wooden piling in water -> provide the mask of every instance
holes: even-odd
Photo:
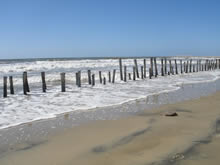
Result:
[[[79,77],[78,79],[79,76],[77,71],[75,74],[76,82],[76,86],[79,86]]]
[[[139,78],[139,73],[138,68],[137,61],[138,60],[134,59],[135,69],[137,78]]]
[[[131,79],[131,73],[128,73],[129,79],[130,81]]]
[[[61,73],[60,76],[61,74],[61,92],[65,92],[66,91],[65,84],[65,73]]]
[[[180,64],[181,74],[183,74],[182,61],[183,60],[180,60]]]
[[[153,67],[153,58],[151,56],[150,61],[151,68],[150,66],[151,70],[150,69],[151,72],[151,76],[155,75],[154,74]]]
[[[184,73],[186,73],[186,62],[184,60]]]
[[[92,86],[95,86],[95,74],[92,74]]]
[[[157,62],[156,57],[154,58],[155,70],[155,77],[159,76],[158,75]]]
[[[7,77],[5,75],[3,78],[3,97],[6,98],[7,96]]]
[[[88,70],[88,83],[90,86],[92,82],[91,79],[91,70]]]
[[[114,68],[113,72],[112,83],[115,83],[115,78],[116,70]]]
[[[30,92],[29,85],[28,86],[27,72],[23,72],[23,91],[24,95],[27,95],[27,92]]]
[[[172,64],[171,60],[169,60],[170,71],[169,71],[171,75],[173,73],[172,68]]]
[[[124,66],[124,82],[128,81],[127,80],[127,68],[128,67]]]
[[[109,83],[111,83],[111,71],[109,71],[108,74]]]
[[[102,84],[102,74],[100,70],[99,72],[99,76],[100,84]]]
[[[175,58],[175,70],[176,74],[178,74],[178,70],[177,61]]]
[[[141,68],[141,79],[144,79],[144,69],[142,65]]]
[[[189,70],[190,74],[192,71],[192,59],[190,59],[190,63]]]
[[[122,59],[120,57],[119,62],[120,72],[120,76],[121,82],[123,80],[123,76],[122,63]]]
[[[41,72],[42,86],[42,91],[45,92],[46,92],[46,85],[45,76],[45,72]]]
[[[135,65],[134,67],[133,65],[133,79],[135,82],[136,78]]]
[[[165,65],[164,72],[165,70],[165,75],[167,75],[167,59],[165,57]]]
[[[81,87],[81,71],[78,71],[78,87]]]
[[[188,67],[189,63],[187,59],[186,68],[186,73],[188,73]]]
[[[195,72],[195,64],[193,64],[193,72]]]
[[[153,69],[149,68],[149,79],[153,78],[152,77],[152,70]]]
[[[161,59],[161,76],[164,76],[164,68],[163,59]]]
[[[14,88],[13,81],[13,77],[11,76],[9,77],[10,87],[10,94],[12,94],[13,96],[14,92]]]
[[[144,78],[146,78],[146,60],[145,58],[143,64],[144,62]]]
[[[103,84],[106,85],[106,78],[104,76],[103,80]]]

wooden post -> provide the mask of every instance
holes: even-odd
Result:
[[[135,66],[133,66],[133,79],[135,82],[136,78],[135,67]]]
[[[115,83],[115,78],[116,70],[114,68],[113,72],[112,83]]]
[[[180,60],[180,64],[181,74],[183,74],[182,61],[183,60]]]
[[[141,68],[141,79],[144,79],[144,69],[142,65]]]
[[[175,60],[175,71],[177,75],[178,73],[178,68],[176,58]]]
[[[196,72],[200,71],[199,70],[199,60],[197,60],[196,68]]]
[[[190,59],[190,67],[189,71],[191,74],[192,70],[192,59]]]
[[[128,81],[127,80],[127,68],[128,67],[124,66],[124,82]]]
[[[46,85],[45,76],[45,72],[41,72],[42,86],[42,91],[45,92],[46,92]]]
[[[158,74],[157,65],[156,56],[154,59],[155,69],[155,76],[156,78]]]
[[[95,86],[95,74],[92,74],[92,86]]]
[[[161,76],[164,76],[164,68],[163,59],[161,59]]]
[[[27,95],[28,89],[28,85],[27,82],[28,84],[27,79],[27,72],[23,72],[23,91],[24,95]]]
[[[218,59],[219,67],[218,67],[220,70],[220,59]]]
[[[109,83],[111,83],[111,71],[108,72]]]
[[[134,61],[135,67],[137,78],[139,78],[139,73],[138,69],[137,60],[135,58]]]
[[[187,59],[186,68],[186,73],[188,73],[188,67],[189,63]]]
[[[152,77],[152,70],[153,69],[149,68],[149,79],[153,78]]]
[[[61,73],[60,76],[61,74],[61,92],[65,92],[66,91],[65,86],[65,73]]]
[[[193,72],[195,72],[195,64],[193,64]]]
[[[151,68],[150,66],[151,70],[150,68],[151,74],[152,77],[154,75],[153,68],[153,58],[151,56],[150,60]]]
[[[81,87],[81,71],[78,71],[78,87]]]
[[[6,98],[7,96],[7,77],[5,75],[3,78],[3,97]]]
[[[146,59],[144,59],[144,78],[146,78]]]
[[[184,71],[186,74],[186,62],[184,60]]]
[[[130,81],[131,79],[131,73],[128,73],[129,79]]]
[[[104,76],[103,80],[103,84],[106,85],[106,78]]]
[[[79,76],[77,71],[75,74],[76,82],[76,86],[79,86],[79,77],[78,79]]]
[[[12,94],[13,96],[14,92],[14,88],[13,81],[13,77],[11,76],[9,77],[10,85],[10,94]]]
[[[120,73],[121,82],[123,80],[123,76],[122,65],[122,59],[120,57],[119,61]]]
[[[164,67],[165,71],[165,74],[167,74],[167,59],[165,57],[165,69]]]
[[[172,74],[172,64],[171,60],[169,60],[170,70],[170,74]]]
[[[99,76],[100,84],[102,84],[102,74],[100,70],[99,72]]]
[[[24,77],[25,84],[26,92],[30,92],[30,90],[28,80],[27,72],[25,72],[23,73]]]
[[[91,81],[91,70],[88,70],[88,83],[90,86],[92,82]]]

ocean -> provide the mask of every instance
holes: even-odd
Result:
[[[136,100],[147,98],[152,95],[167,92],[171,92],[177,90],[186,84],[194,84],[207,82],[214,82],[220,78],[220,70],[199,72],[184,74],[180,74],[180,59],[184,61],[191,58],[196,65],[197,59],[203,59],[203,63],[207,59],[214,59],[214,57],[170,57],[170,59],[177,59],[179,75],[166,76],[162,77],[160,72],[161,66],[160,57],[157,58],[157,62],[159,75],[157,78],[149,79],[148,74],[150,65],[150,61],[148,57],[146,57],[147,71],[147,78],[143,80],[138,78],[136,81],[130,80],[127,82],[120,81],[119,66],[119,62],[117,58],[96,58],[88,59],[84,58],[80,59],[63,58],[55,59],[32,59],[10,60],[0,60],[0,78],[3,79],[3,76],[13,76],[15,91],[15,95],[10,95],[6,98],[3,98],[3,81],[0,81],[0,129],[2,129],[37,120],[53,118],[60,114],[71,112],[85,112],[95,108],[109,107],[126,103]],[[23,86],[22,73],[27,70],[30,88],[30,92],[28,96],[23,95]],[[132,71],[134,64],[133,58],[122,58],[122,64],[127,66],[127,73],[132,73]],[[94,86],[89,85],[87,81],[87,70],[90,69],[95,75],[96,85]],[[60,72],[66,72],[66,92],[61,92],[60,79]],[[47,90],[46,94],[42,92],[41,76],[40,74],[43,70],[46,74]],[[76,71],[81,71],[82,81],[82,87],[80,88],[76,86],[75,75]],[[108,82],[108,72],[111,71],[111,75],[114,68],[116,71],[116,79],[114,84]],[[106,85],[100,84],[98,72],[102,70],[102,76],[107,78]],[[143,57],[137,59],[139,70],[143,63]],[[102,119],[102,116],[97,116],[97,119]],[[168,64],[168,72],[169,70],[169,62]]]

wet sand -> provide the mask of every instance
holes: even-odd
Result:
[[[75,164],[86,165],[145,165],[154,163],[157,164],[167,164],[167,159],[171,162],[180,159],[185,158],[180,154],[185,152],[195,145],[207,140],[216,130],[216,122],[220,116],[220,91],[210,96],[174,104],[165,105],[155,109],[145,111],[133,116],[115,120],[96,121],[71,128],[49,138],[41,143],[32,143],[20,144],[13,146],[14,150],[5,154],[0,156],[0,165],[6,165],[71,165]],[[165,112],[178,112],[178,117],[165,117]]]

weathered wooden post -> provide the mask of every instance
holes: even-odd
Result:
[[[189,63],[187,59],[186,68],[186,73],[188,73],[188,67]]]
[[[172,64],[171,60],[169,60],[170,70],[170,74],[172,74],[173,73],[172,68]]]
[[[153,67],[153,57],[150,58],[150,62],[151,68],[150,66],[151,70],[151,76],[155,75],[154,74]]]
[[[46,92],[46,85],[45,76],[45,72],[41,72],[42,86],[42,91],[45,92]]]
[[[76,82],[76,86],[79,86],[79,76],[77,71],[75,74]]]
[[[11,76],[9,77],[10,87],[10,94],[12,94],[13,96],[14,92],[14,88],[13,81],[13,77]]]
[[[155,69],[155,76],[156,78],[158,74],[157,65],[156,56],[154,59]]]
[[[95,74],[92,74],[92,86],[95,86]]]
[[[186,62],[184,60],[184,73],[186,73]]]
[[[195,64],[193,64],[193,72],[195,72]]]
[[[115,83],[115,78],[116,70],[114,68],[113,72],[112,83]]]
[[[142,65],[141,68],[141,79],[144,79],[144,69]]]
[[[128,81],[127,80],[127,68],[128,67],[124,66],[124,82]]]
[[[90,86],[92,82],[91,81],[91,70],[88,70],[88,83]]]
[[[181,74],[183,74],[182,61],[183,60],[180,60],[180,64]]]
[[[167,59],[165,57],[165,66],[164,71],[165,69],[165,74],[167,74]]]
[[[135,82],[136,78],[135,67],[135,66],[133,66],[133,79]]]
[[[175,58],[175,71],[177,75],[178,73],[178,71],[177,62]]]
[[[99,76],[100,84],[102,84],[102,74],[100,70],[99,72]]]
[[[189,71],[191,74],[192,70],[192,59],[190,59],[190,67]]]
[[[144,59],[144,78],[146,78],[146,59]]]
[[[164,76],[164,68],[163,59],[161,59],[161,76]]]
[[[3,97],[6,98],[7,96],[7,77],[5,75],[3,78]]]
[[[199,70],[199,60],[197,60],[196,68],[196,72],[200,71]]]
[[[25,83],[26,92],[30,92],[30,90],[28,80],[27,72],[25,72],[24,71],[23,76]]]
[[[149,79],[153,78],[152,77],[152,70],[153,69],[149,68]]]
[[[122,65],[122,60],[123,59],[119,58],[119,62],[120,72],[120,76],[121,82],[123,80],[123,76]]]
[[[108,72],[109,83],[111,83],[111,71]]]
[[[81,71],[78,71],[78,87],[81,87]]]
[[[219,68],[220,70],[220,59],[218,59]]]
[[[131,79],[131,73],[128,73],[129,79],[130,81]]]
[[[61,73],[60,76],[61,74],[61,92],[65,92],[66,91],[65,86],[65,73]]]
[[[139,73],[138,69],[137,60],[135,58],[134,61],[135,67],[137,78],[139,78]]]
[[[103,80],[103,84],[106,85],[106,78],[104,76]]]

